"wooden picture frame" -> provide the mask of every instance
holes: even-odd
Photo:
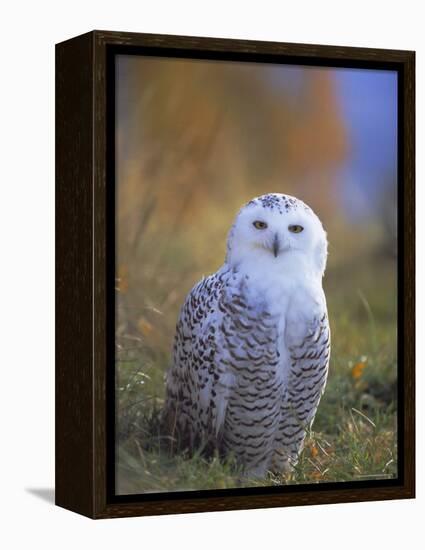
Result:
[[[415,52],[344,47],[98,31],[94,31],[56,45],[56,504],[92,518],[104,518],[348,502],[411,498],[415,495],[415,138]],[[398,169],[399,279],[398,405],[399,475],[397,479],[324,484],[248,490],[218,490],[209,492],[152,494],[136,497],[114,496],[113,477],[114,421],[113,382],[109,368],[114,355],[113,300],[109,291],[114,285],[114,169],[112,114],[114,109],[114,90],[111,86],[115,54],[136,51],[149,55],[282,63],[287,62],[320,66],[384,68],[398,71]]]

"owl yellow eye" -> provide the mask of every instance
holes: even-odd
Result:
[[[299,225],[290,225],[288,228],[290,232],[295,233],[300,233],[304,230],[303,226]]]
[[[261,221],[257,220],[258,221],[254,221],[253,224],[256,229],[262,230],[267,228],[268,226],[266,222]]]

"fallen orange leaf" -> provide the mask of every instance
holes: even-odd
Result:
[[[352,378],[356,380],[360,379],[366,366],[366,363],[362,362],[358,362],[353,366],[351,370],[351,374]]]
[[[153,331],[153,327],[151,323],[144,318],[143,317],[139,319],[138,323],[138,327],[141,333],[146,337]]]

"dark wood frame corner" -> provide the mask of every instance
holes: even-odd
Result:
[[[415,495],[415,142],[415,52],[221,39],[94,31],[56,45],[56,437],[56,504],[92,518],[99,518],[330,503],[409,498]],[[399,350],[402,368],[399,372],[399,441],[402,447],[399,478],[392,484],[324,484],[306,489],[294,487],[289,491],[238,493],[227,490],[195,494],[163,494],[151,499],[120,501],[111,497],[108,473],[113,467],[107,457],[111,442],[111,408],[108,398],[111,382],[107,375],[108,343],[114,336],[108,323],[108,291],[114,259],[114,210],[109,199],[113,188],[113,162],[108,154],[108,109],[113,108],[107,92],[110,53],[141,48],[150,55],[181,56],[211,59],[229,59],[317,64],[337,66],[392,68],[399,71],[399,123],[403,138],[399,146],[399,227],[403,227],[399,261],[399,320],[401,324]]]

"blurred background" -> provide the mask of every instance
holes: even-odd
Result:
[[[311,206],[322,220],[329,237],[329,261],[324,283],[333,335],[333,349],[328,388],[314,426],[329,444],[328,456],[333,456],[332,466],[313,468],[309,462],[296,481],[312,480],[319,470],[318,481],[394,475],[396,464],[396,341],[397,73],[384,71],[172,59],[137,56],[118,56],[116,100],[117,340],[118,491],[123,492],[195,488],[235,485],[235,479],[220,470],[213,475],[209,465],[190,473],[191,483],[175,471],[175,462],[166,463],[144,444],[152,435],[155,411],[161,408],[164,385],[163,376],[170,363],[174,329],[180,307],[189,289],[203,276],[215,271],[223,264],[227,232],[239,208],[253,197],[270,191],[295,195]],[[373,459],[363,446],[365,440],[376,444],[378,436],[383,455]],[[347,458],[347,433],[359,436],[351,459]],[[317,465],[327,455],[319,453],[307,457]],[[354,456],[360,454],[367,461],[356,466]],[[327,447],[312,438],[310,448]]]

